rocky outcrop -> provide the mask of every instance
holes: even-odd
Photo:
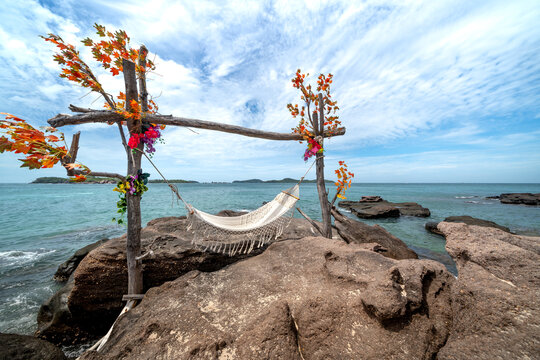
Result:
[[[464,223],[468,225],[471,225],[496,228],[506,232],[510,233],[510,229],[508,227],[502,226],[494,222],[488,220],[480,219],[469,216],[463,215],[465,216],[453,216],[445,218],[442,222],[460,223]],[[438,228],[439,223],[435,222],[429,222],[425,224],[426,230],[438,235],[444,235]]]
[[[397,203],[389,202],[378,196],[363,196],[361,200],[357,201],[340,201],[338,204],[339,207],[350,210],[352,213],[361,218],[367,219],[382,218],[405,216],[430,217],[430,213],[429,209],[425,208],[418,204],[413,202]]]
[[[394,260],[364,249],[359,245],[317,237],[308,237],[295,241],[285,241],[272,244],[263,254],[236,263],[222,270],[210,273],[193,271],[174,281],[149,290],[140,305],[119,319],[108,342],[100,353],[90,352],[83,355],[82,359],[310,359],[432,359],[447,340],[452,323],[450,291],[454,278],[442,264],[428,260]]]
[[[540,205],[540,193],[532,194],[534,193],[507,193],[499,195],[500,202],[506,204],[515,204],[536,205]]]
[[[492,227],[472,226],[461,223],[442,222],[438,226],[439,231],[446,237],[446,248],[457,264],[459,276],[452,288],[453,325],[451,333],[446,344],[439,352],[438,359],[532,359],[538,357],[540,346],[540,281],[540,238],[515,235]]]
[[[332,211],[335,221],[335,226],[342,239],[349,243],[353,243],[357,244],[364,243],[375,243],[382,246],[375,250],[385,256],[395,259],[415,259],[419,257],[413,250],[409,249],[404,242],[391,234],[379,225],[371,226],[344,216],[334,208]]]
[[[125,251],[125,243],[126,239],[125,235],[116,239],[112,239],[90,252],[81,262],[68,283],[41,307],[38,314],[38,329],[36,335],[57,344],[68,344],[85,341],[106,332],[123,307],[122,296],[127,293],[127,273]],[[193,270],[206,271],[215,271],[235,262],[261,253],[263,249],[256,250],[249,254],[238,254],[234,256],[205,252],[193,247],[191,243],[192,233],[186,231],[187,223],[185,217],[170,217],[151,220],[141,233],[142,251],[153,250],[153,256],[146,257],[143,261],[143,277],[145,290],[175,279],[184,274]],[[280,239],[297,239],[317,234],[308,222],[302,219],[293,219]],[[234,216],[240,213],[225,211],[220,216]]]
[[[49,342],[30,336],[24,335],[0,333],[0,359],[4,360],[68,360],[61,350]]]
[[[59,266],[56,272],[53,277],[55,281],[62,282],[66,282],[82,260],[89,252],[98,247],[109,239],[103,239],[88,245],[78,250],[67,260]]]

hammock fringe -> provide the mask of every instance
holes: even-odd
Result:
[[[294,207],[299,198],[299,183],[293,187],[279,193],[274,199],[255,210],[241,216],[223,217],[210,214],[201,211],[188,204],[186,206],[188,213],[188,230],[192,230],[195,234],[191,243],[202,250],[234,256],[238,254],[247,254],[258,248],[264,246],[281,235],[290,222],[293,215]]]

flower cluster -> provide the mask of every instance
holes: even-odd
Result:
[[[323,148],[322,147],[318,142],[311,138],[308,138],[308,145],[306,151],[305,149],[304,157],[304,161],[307,161],[309,158],[318,153],[322,153],[323,152]]]
[[[119,225],[120,224],[124,223],[123,218],[124,215],[127,211],[127,202],[126,195],[129,194],[135,196],[142,196],[142,194],[148,190],[147,186],[149,174],[147,173],[142,173],[142,170],[139,170],[136,176],[128,176],[126,181],[118,181],[117,186],[112,190],[119,192],[119,200],[117,203],[117,211],[120,215],[120,219],[113,218],[112,221],[116,221]]]
[[[132,133],[128,143],[128,145],[131,149],[135,149],[141,142],[145,144],[146,148],[146,152],[151,155],[155,152],[154,144],[161,137],[160,126],[153,124],[147,124],[143,123],[142,129],[142,133]]]
[[[347,198],[343,195],[347,189],[351,187],[352,179],[354,177],[354,173],[348,171],[347,164],[343,161],[339,161],[340,167],[334,172],[337,174],[338,180],[335,184],[337,187],[337,197],[341,199],[345,199]]]

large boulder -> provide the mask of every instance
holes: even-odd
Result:
[[[414,259],[418,258],[417,254],[406,245],[403,241],[389,233],[387,230],[378,225],[371,226],[342,215],[342,214],[334,208],[331,210],[335,220],[335,228],[342,239],[349,243],[377,243],[383,247],[377,251],[386,256],[395,259]]]
[[[471,225],[496,228],[506,232],[510,233],[510,229],[508,227],[502,226],[494,222],[487,220],[476,218],[469,216],[465,215],[463,216],[452,216],[448,217],[443,220],[445,222],[460,223],[464,223],[468,225]],[[425,225],[426,230],[435,234],[444,235],[438,228],[439,223],[435,222],[427,222]]]
[[[437,226],[446,238],[446,248],[457,264],[459,276],[452,289],[453,324],[451,334],[446,344],[439,352],[438,359],[529,359],[538,358],[540,349],[540,259],[540,238],[514,235],[496,228],[455,223],[442,222]]]
[[[357,201],[340,201],[338,204],[339,207],[349,210],[358,217],[366,219],[383,218],[406,216],[428,217],[431,215],[429,209],[423,207],[417,203],[412,202],[396,203],[389,202],[378,196],[363,196],[361,200]]]
[[[70,344],[86,341],[106,332],[123,307],[122,296],[127,293],[126,235],[112,239],[90,252],[81,262],[66,285],[43,304],[38,313],[38,328],[36,335],[57,344]],[[163,284],[193,270],[206,271],[215,271],[235,262],[261,253],[265,248],[256,249],[249,254],[238,254],[231,256],[216,253],[204,252],[190,243],[194,233],[187,231],[187,221],[185,217],[168,217],[151,220],[141,232],[142,253],[152,249],[154,255],[143,258],[143,268],[144,290]],[[316,231],[306,220],[293,218],[290,224],[278,240],[289,239],[296,239],[316,235]],[[222,216],[235,216],[241,213],[227,211],[219,213]]]
[[[56,272],[53,277],[53,279],[59,282],[66,282],[82,260],[89,252],[98,247],[109,239],[103,239],[97,241],[82,248],[78,250],[67,260],[59,266]]]
[[[0,360],[67,360],[67,359],[63,352],[54,345],[44,340],[36,338],[32,336],[24,335],[0,333]]]
[[[285,241],[272,244],[264,253],[212,273],[193,271],[174,281],[149,290],[140,305],[119,319],[108,341],[100,352],[91,351],[83,355],[82,359],[358,359],[433,359],[447,340],[452,322],[451,315],[450,288],[454,278],[442,264],[428,260],[394,260],[363,248],[359,245],[318,237],[309,237],[294,241]]]
[[[499,195],[500,202],[506,204],[515,204],[536,205],[540,205],[540,193],[534,193],[536,194],[528,193],[507,193]]]

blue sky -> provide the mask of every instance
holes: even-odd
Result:
[[[340,119],[347,129],[347,134],[325,142],[327,177],[332,178],[338,160],[346,160],[357,182],[540,182],[540,3],[536,1],[185,1],[56,1],[4,0],[0,30],[0,111],[16,114],[38,127],[58,113],[69,113],[68,104],[101,108],[103,100],[58,77],[59,66],[52,61],[53,48],[37,36],[51,32],[78,46],[80,39],[94,35],[93,22],[101,23],[111,30],[124,29],[131,36],[132,46],[147,45],[158,68],[149,76],[148,89],[160,106],[161,113],[227,123],[286,133],[297,123],[287,112],[286,103],[299,101],[298,92],[289,83],[298,67],[311,74],[334,73],[333,94],[340,107]],[[305,147],[295,142],[268,141],[209,131],[169,127],[164,133],[165,144],[159,144],[154,159],[167,177],[205,181],[226,181],[251,178],[270,179],[301,176],[308,167],[301,158]],[[75,131],[82,131],[79,160],[95,171],[125,172],[126,162],[116,128],[94,124],[61,128],[69,136]],[[20,168],[15,154],[0,155],[0,182],[28,182],[39,176],[66,176],[62,168],[33,171]],[[109,93],[116,93],[124,87],[122,77],[111,78],[102,68],[93,67]],[[89,52],[81,46],[82,57],[93,65]],[[149,164],[143,162],[143,168],[158,177]]]

